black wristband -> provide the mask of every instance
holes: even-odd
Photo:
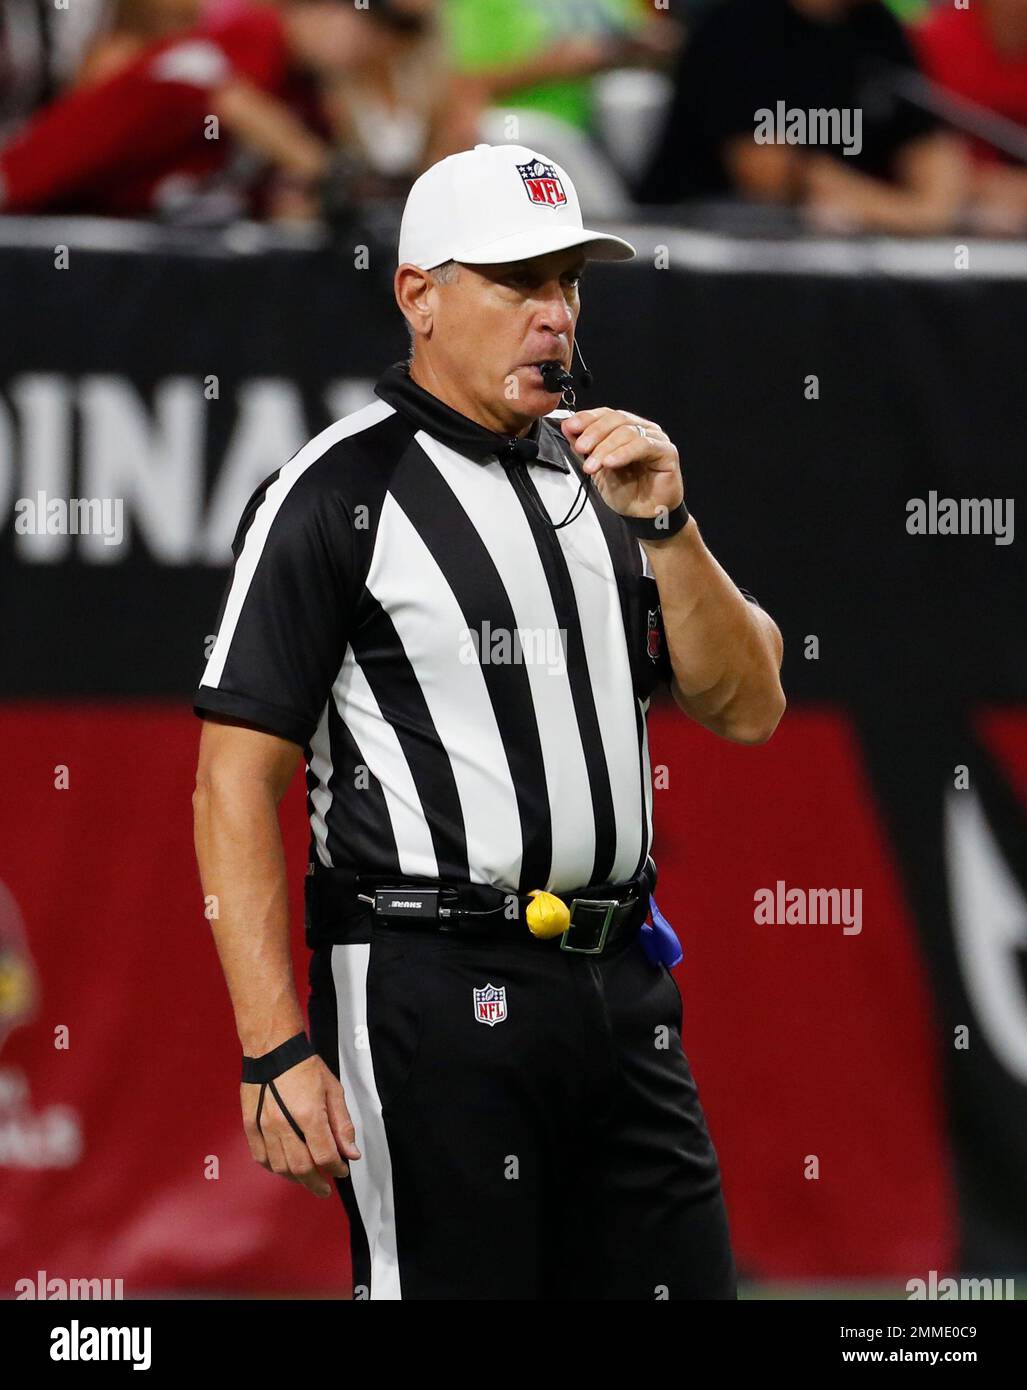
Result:
[[[316,1054],[305,1032],[301,1031],[272,1050],[258,1058],[252,1058],[244,1055],[242,1061],[242,1082],[252,1084],[260,1084],[269,1082],[300,1062]]]
[[[690,517],[684,499],[675,509],[663,512],[652,518],[638,517],[623,515],[622,518],[634,535],[641,540],[652,540],[657,541],[667,539],[683,529]]]

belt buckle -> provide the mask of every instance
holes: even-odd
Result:
[[[560,939],[560,949],[580,954],[598,954],[603,951],[614,912],[621,904],[618,899],[591,899],[573,898],[570,905],[570,923]],[[598,942],[592,946],[575,946],[568,943],[568,939],[575,924],[574,919],[575,908],[581,903],[597,908],[605,907],[606,911],[600,931]]]

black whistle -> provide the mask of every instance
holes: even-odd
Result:
[[[574,378],[562,366],[558,361],[548,361],[539,365],[545,391],[557,394],[574,387]]]

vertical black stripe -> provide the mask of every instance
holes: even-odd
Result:
[[[467,881],[469,874],[466,828],[453,768],[431,716],[422,689],[392,621],[369,591],[363,600],[370,615],[353,636],[353,650],[383,716],[394,731],[411,773],[438,862],[438,876]],[[382,812],[387,817],[387,810],[383,799]]]
[[[648,852],[648,840],[649,836],[646,809],[645,787],[646,773],[643,751],[643,741],[645,737],[645,720],[639,698],[632,696],[636,720],[636,734],[638,745],[639,786],[641,799],[640,808],[641,830],[640,829],[641,846],[639,858],[631,876],[638,876],[645,864]]]
[[[384,792],[379,780],[370,769],[350,730],[339,715],[334,699],[329,700],[328,729],[332,770],[330,781],[331,801],[325,818],[327,831],[326,846],[334,867],[357,873],[373,873],[388,877],[398,874],[400,869],[399,853]],[[357,769],[363,769],[362,778],[368,785],[357,786]]]
[[[532,533],[550,592],[558,625],[567,635],[566,661],[571,695],[589,783],[595,832],[594,860],[588,883],[601,883],[609,880],[616,855],[616,826],[611,783],[587,660],[578,607],[566,558],[556,532],[537,513],[526,494],[528,489],[544,512],[546,507],[523,464],[510,469],[509,475]]]
[[[420,448],[407,456],[392,478],[391,492],[436,562],[459,607],[468,630],[482,632],[484,621],[513,633],[517,625],[512,605],[497,569],[479,533],[444,478]],[[552,825],[540,734],[527,671],[522,663],[496,664],[485,662],[480,667],[511,772],[521,831],[522,857],[518,890],[525,893],[548,882],[552,864]]]

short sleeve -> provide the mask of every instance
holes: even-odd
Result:
[[[234,73],[247,79],[265,91],[278,92],[285,81],[289,67],[288,46],[285,34],[285,22],[281,13],[270,6],[245,11],[237,17],[212,30]]]
[[[201,716],[214,712],[241,719],[305,747],[316,729],[344,657],[357,593],[352,523],[346,504],[316,464],[303,468],[292,461],[261,485],[248,503],[233,541],[234,564],[218,617],[216,638],[194,700],[194,711]]]
[[[233,76],[245,78],[265,91],[277,91],[283,83],[288,66],[287,48],[282,17],[271,8],[246,12],[224,23],[199,26],[165,42],[148,63],[146,71],[151,81],[171,82],[198,89],[208,95],[222,86]]]

